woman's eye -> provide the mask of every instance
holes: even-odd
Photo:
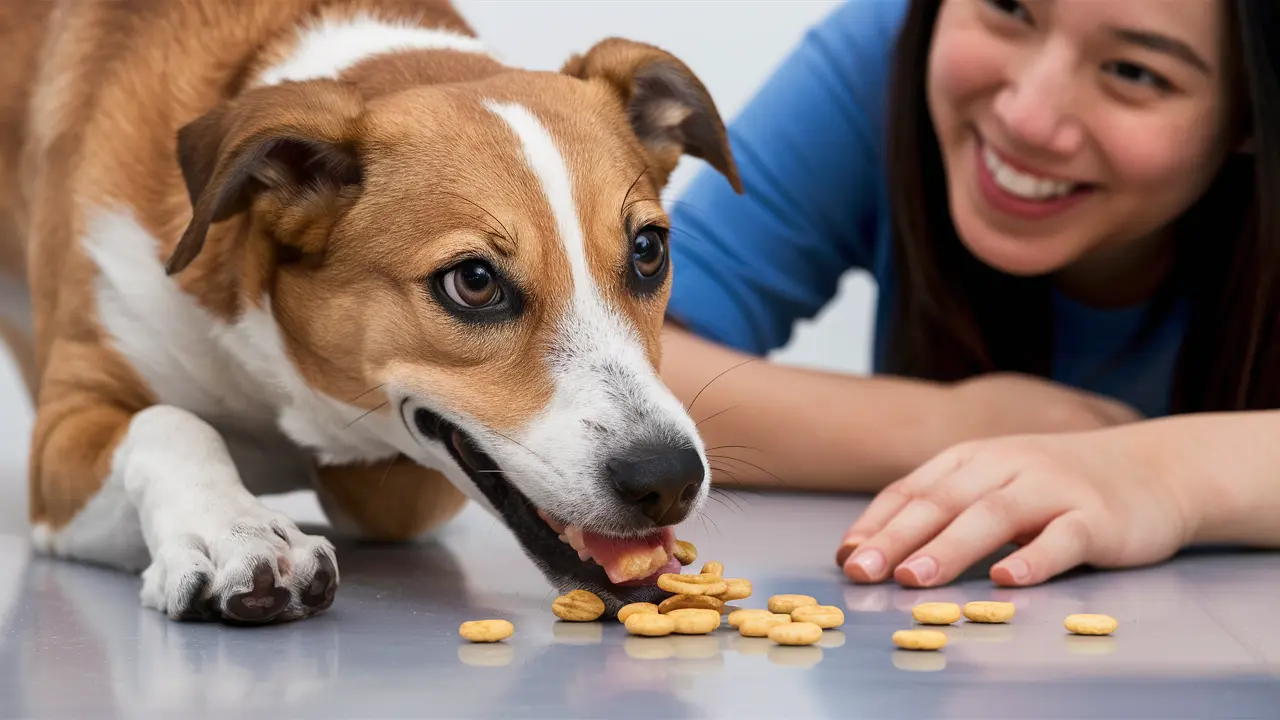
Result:
[[[1147,85],[1162,91],[1172,90],[1172,84],[1162,76],[1134,63],[1119,61],[1110,63],[1106,66],[1107,70],[1129,82],[1140,85]]]
[[[1023,20],[1030,20],[1029,14],[1023,3],[1018,0],[985,0],[988,4],[999,12],[1013,16]]]
[[[646,227],[639,232],[632,241],[632,253],[633,263],[637,271],[642,277],[649,278],[656,276],[664,267],[667,255],[665,230],[657,227]]]
[[[501,289],[494,271],[488,264],[478,260],[468,260],[448,271],[442,279],[443,290],[452,301],[465,308],[472,309],[487,307],[497,303],[502,299]]]

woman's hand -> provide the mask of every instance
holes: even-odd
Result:
[[[1011,436],[963,443],[946,451],[881,491],[847,532],[837,557],[847,576],[858,582],[880,582],[891,576],[904,586],[925,587],[948,583],[969,567],[1011,542],[1023,546],[993,567],[990,578],[999,585],[1019,586],[1039,583],[1083,563],[1106,568],[1162,562],[1190,542],[1197,529],[1201,507],[1192,482],[1165,462],[1166,455],[1142,433],[1127,433],[1120,428],[1065,434]]]

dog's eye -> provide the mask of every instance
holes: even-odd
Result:
[[[452,301],[465,308],[481,308],[493,305],[501,301],[502,297],[501,289],[496,277],[496,273],[484,262],[477,260],[468,260],[448,271],[442,279],[441,284],[446,294]]]
[[[633,262],[637,271],[642,277],[649,278],[656,276],[663,270],[667,257],[666,232],[662,227],[650,226],[641,230],[635,237],[632,244],[632,254]]]

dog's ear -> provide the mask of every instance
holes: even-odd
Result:
[[[181,128],[177,137],[177,156],[193,209],[190,223],[165,266],[169,275],[182,271],[202,252],[211,225],[251,208],[258,199],[269,200],[256,206],[268,214],[265,222],[275,241],[304,254],[321,249],[328,227],[316,228],[315,220],[334,209],[339,199],[359,190],[363,175],[358,139],[365,105],[357,90],[335,81],[321,80],[256,89],[222,104]]]
[[[603,82],[611,88],[622,103],[634,132],[650,156],[660,185],[664,185],[684,153],[704,160],[722,174],[740,195],[743,191],[736,164],[730,148],[724,124],[709,93],[701,82],[685,64],[669,53],[651,45],[618,38],[609,38],[598,43],[584,54],[570,57],[560,72],[585,80]]]

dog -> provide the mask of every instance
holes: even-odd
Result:
[[[608,37],[548,73],[508,67],[489,53],[458,11],[443,0],[0,0],[0,203],[0,257],[29,289],[30,351],[25,364],[36,413],[30,449],[32,547],[42,554],[141,574],[140,602],[174,619],[258,624],[305,619],[332,606],[341,579],[333,545],[264,506],[259,496],[313,487],[335,533],[387,541],[425,538],[473,500],[504,522],[553,587],[595,591],[612,615],[625,603],[656,600],[658,575],[678,570],[671,527],[699,511],[710,489],[709,465],[694,422],[658,377],[660,333],[670,285],[669,222],[658,197],[683,156],[700,157],[743,193],[722,118],[704,85],[680,59],[650,44]]]

